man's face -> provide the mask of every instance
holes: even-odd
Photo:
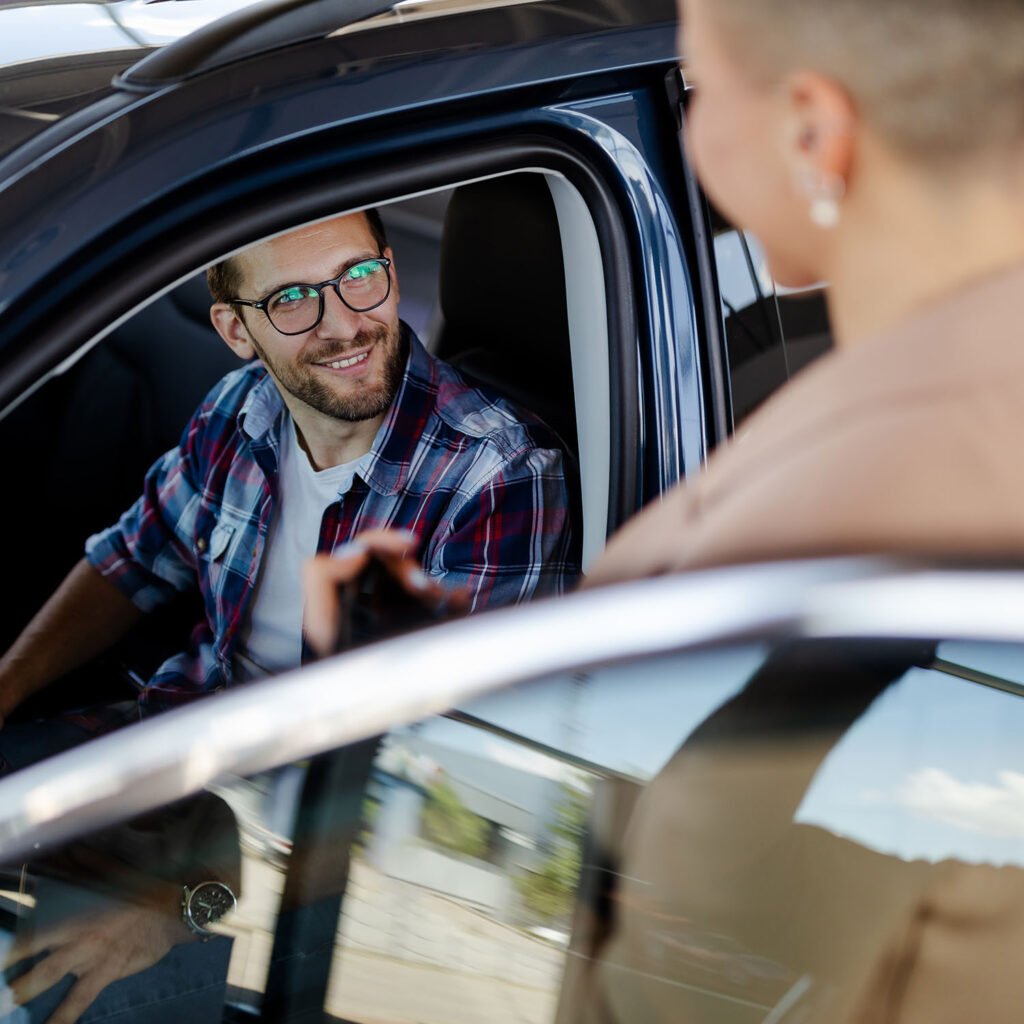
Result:
[[[367,312],[355,312],[344,305],[332,287],[324,290],[324,314],[318,326],[300,335],[279,334],[262,311],[243,307],[244,326],[251,344],[287,400],[289,396],[328,417],[352,422],[373,419],[388,409],[399,387],[404,367],[397,310],[399,294],[393,265],[391,294],[381,306]],[[365,215],[354,214],[304,228],[256,246],[238,256],[242,278],[238,293],[242,298],[260,299],[284,285],[300,283],[315,284],[334,277],[359,260],[380,255]],[[383,254],[392,259],[390,248]]]

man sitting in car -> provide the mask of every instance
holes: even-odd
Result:
[[[396,265],[379,215],[373,210],[323,221],[265,241],[210,268],[211,319],[222,339],[248,364],[221,379],[191,418],[177,447],[163,455],[146,474],[142,495],[115,525],[89,539],[82,559],[0,662],[0,715],[6,716],[26,697],[113,644],[145,615],[180,593],[198,587],[207,613],[193,631],[188,649],[164,662],[140,695],[144,712],[179,703],[219,688],[297,666],[304,656],[300,562],[317,552],[337,552],[362,532],[391,527],[405,531],[424,573],[421,583],[442,579],[467,595],[470,611],[561,591],[576,573],[561,450],[549,429],[429,355],[399,316]],[[32,757],[47,753],[35,744]]]

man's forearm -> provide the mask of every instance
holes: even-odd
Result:
[[[143,617],[143,613],[83,558],[71,571],[57,590],[27,626],[0,661],[0,718],[5,717],[26,698],[111,646]]]

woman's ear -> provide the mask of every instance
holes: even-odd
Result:
[[[838,200],[846,193],[853,164],[858,126],[857,110],[848,92],[835,80],[816,72],[804,71],[789,76],[783,84],[786,113],[786,128],[783,134],[783,153],[796,189],[801,196],[814,189],[823,190]]]
[[[250,335],[239,313],[228,303],[219,302],[212,304],[210,312],[211,322],[218,333],[233,352],[244,360],[250,360],[255,354],[255,349]]]

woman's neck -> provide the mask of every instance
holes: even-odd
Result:
[[[1024,179],[1009,174],[981,173],[935,181],[890,160],[890,165],[861,180],[848,197],[829,253],[830,311],[838,346],[856,345],[913,317],[920,310],[979,279],[1024,262]]]

